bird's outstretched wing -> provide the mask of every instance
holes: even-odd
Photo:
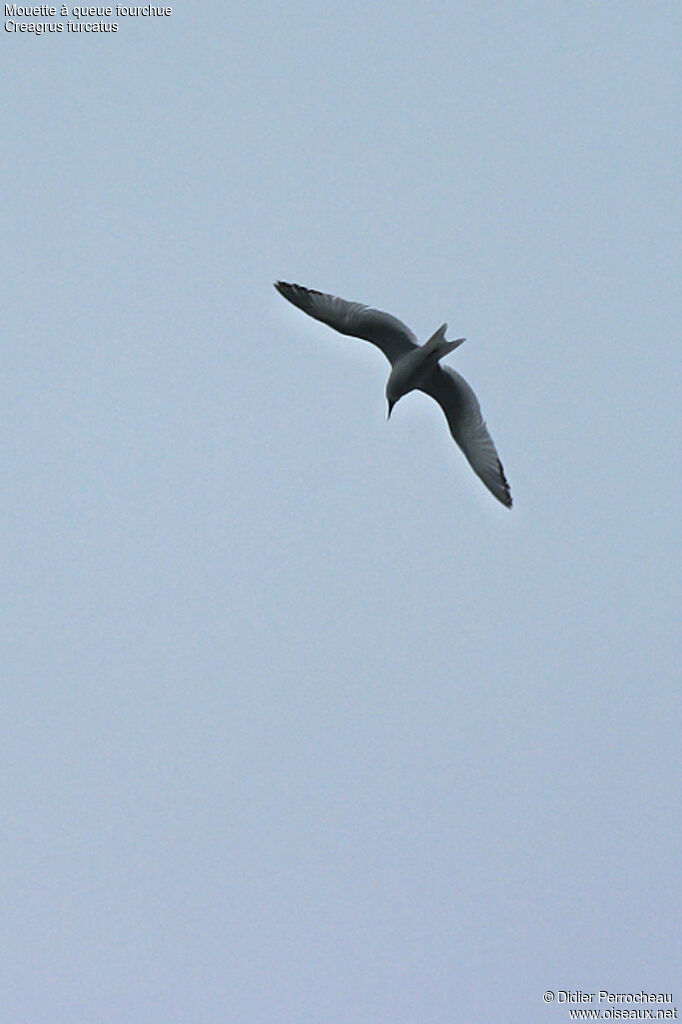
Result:
[[[391,315],[361,304],[348,301],[297,285],[276,281],[275,286],[282,296],[309,315],[325,323],[341,333],[366,340],[377,346],[393,365],[398,358],[417,347],[418,342],[412,331],[399,320]]]
[[[435,399],[444,411],[452,436],[461,449],[475,472],[495,497],[507,507],[512,508],[512,499],[508,482],[494,444],[488,431],[475,393],[463,377],[450,368],[438,366],[421,386],[421,390]]]

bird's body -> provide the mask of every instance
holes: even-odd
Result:
[[[389,406],[389,419],[392,406],[403,396],[413,390],[419,389],[426,384],[433,373],[438,367],[439,360],[464,342],[464,338],[451,342],[446,341],[444,336],[448,325],[444,324],[423,346],[416,346],[395,360],[386,387],[386,395]]]
[[[420,390],[434,398],[443,409],[452,435],[476,473],[495,497],[507,507],[512,505],[510,489],[494,445],[485,425],[476,396],[465,380],[451,368],[440,367],[440,359],[466,340],[445,341],[446,323],[423,345],[419,344],[413,332],[395,317],[363,305],[285,282],[276,282],[275,287],[286,299],[311,316],[329,325],[341,333],[364,339],[376,345],[386,356],[392,366],[386,388],[389,418],[395,402],[412,390]]]

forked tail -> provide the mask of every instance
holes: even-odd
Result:
[[[437,360],[439,360],[446,355],[461,345],[467,339],[461,338],[449,342],[445,338],[445,333],[447,329],[447,324],[443,324],[427,341],[422,347],[426,354],[434,354]]]

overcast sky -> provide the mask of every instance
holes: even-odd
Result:
[[[290,2],[180,4],[171,18],[120,18],[117,34],[3,34],[3,336],[0,467],[4,627],[0,737],[3,1022],[10,1024],[546,1024],[564,1024],[567,1007],[543,1002],[544,990],[667,991],[682,1005],[680,594],[679,4],[672,2]],[[425,339],[444,321],[468,342],[447,358],[475,388],[515,496],[509,512],[486,491],[451,440],[441,410],[423,394],[404,398],[387,424],[382,353],[303,316],[272,289],[278,277],[392,311]]]

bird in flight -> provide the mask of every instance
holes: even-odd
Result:
[[[447,324],[443,325],[421,346],[414,333],[396,317],[372,308],[300,286],[279,281],[274,286],[284,298],[312,317],[330,326],[341,333],[366,340],[377,346],[391,362],[391,370],[386,387],[389,419],[395,403],[411,390],[420,390],[436,400],[444,412],[452,436],[475,472],[493,495],[509,509],[513,505],[510,489],[494,444],[489,434],[475,394],[463,377],[450,368],[439,365],[441,358],[463,343],[464,337],[451,342],[445,339]]]

